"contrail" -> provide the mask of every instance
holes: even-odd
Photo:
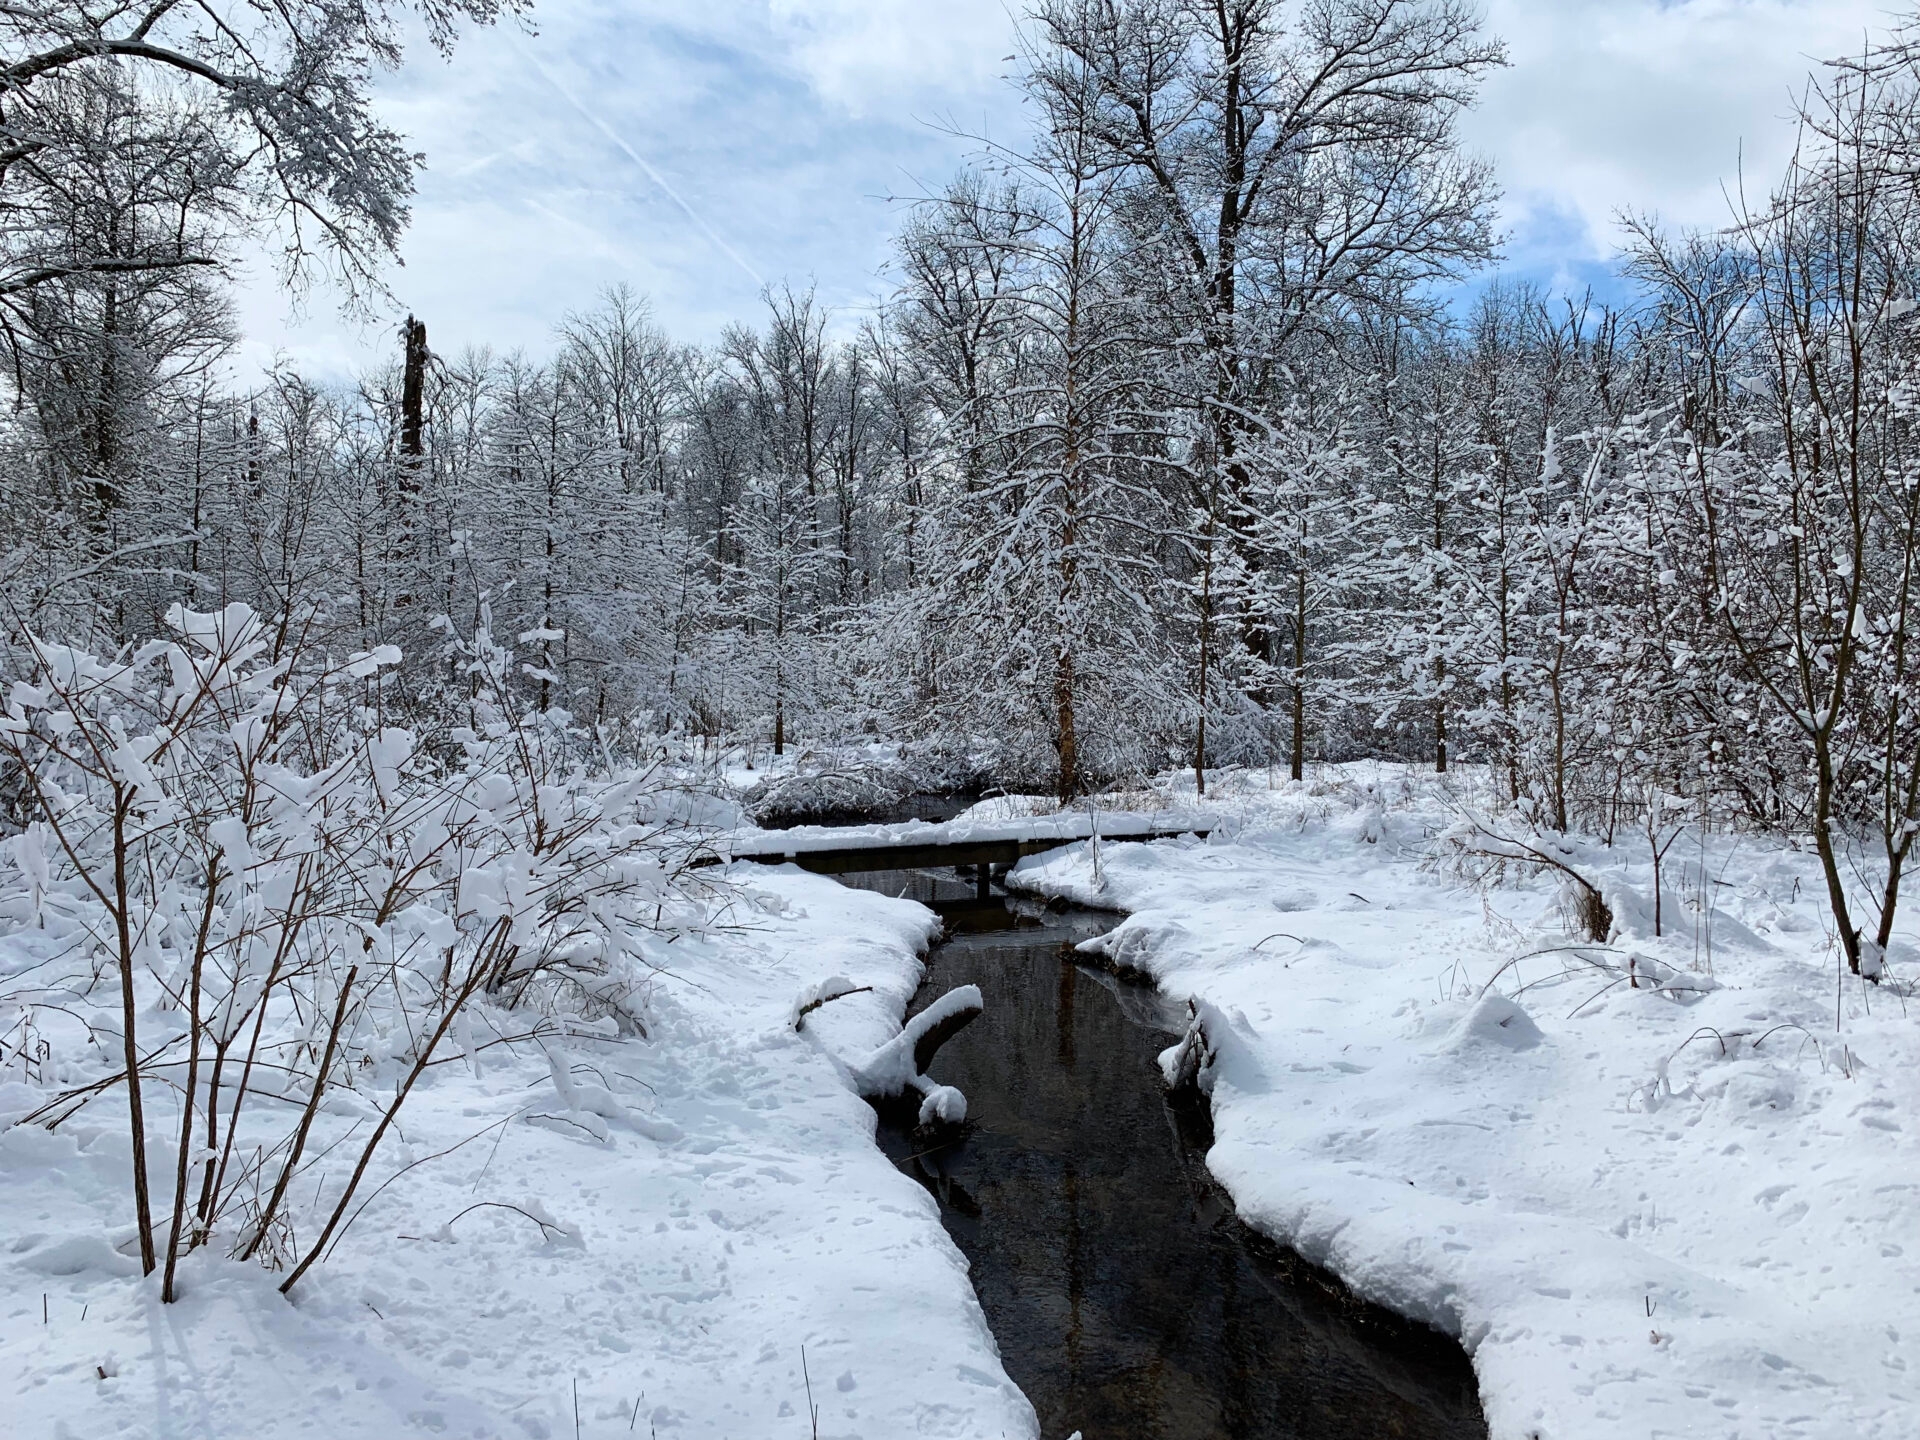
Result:
[[[641,154],[597,115],[587,109],[528,49],[516,39],[511,42],[533,69],[577,112],[636,164],[699,228],[715,245],[759,286],[765,286],[764,278],[715,231]]]

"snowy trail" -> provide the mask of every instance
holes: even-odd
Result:
[[[1027,860],[1012,879],[1024,888],[1132,912],[1098,947],[1109,959],[1151,972],[1172,996],[1198,996],[1214,1058],[1209,1075],[1218,1138],[1208,1162],[1248,1221],[1335,1271],[1362,1294],[1460,1335],[1473,1355],[1494,1440],[1603,1440],[1607,1437],[1911,1437],[1920,1426],[1911,1366],[1920,1325],[1920,1257],[1910,1232],[1920,1174],[1920,1032],[1892,993],[1848,990],[1836,1036],[1834,967],[1819,931],[1809,857],[1754,847],[1707,856],[1717,895],[1712,976],[1685,995],[1599,983],[1546,954],[1521,963],[1478,999],[1507,957],[1559,943],[1552,887],[1534,882],[1481,897],[1426,873],[1419,863],[1444,815],[1422,795],[1387,809],[1355,783],[1246,798],[1237,839],[1107,847],[1097,879],[1086,845]],[[1684,898],[1668,897],[1668,936],[1625,935],[1615,945],[1690,975],[1699,945]],[[1630,925],[1632,891],[1652,878],[1625,853],[1609,880]]]
[[[0,1373],[13,1383],[8,1433],[38,1437],[498,1436],[513,1439],[573,1436],[576,1384],[581,1436],[747,1437],[808,1434],[808,1376],[823,1436],[885,1440],[907,1435],[1032,1438],[1032,1409],[1005,1376],[965,1272],[928,1195],[874,1146],[874,1118],[835,1057],[863,1055],[897,1031],[934,918],[924,909],[790,870],[735,871],[744,891],[732,933],[678,944],[677,976],[657,987],[649,1043],[571,1042],[560,1057],[571,1095],[559,1094],[542,1055],[487,1050],[479,1067],[447,1065],[409,1103],[403,1161],[479,1136],[451,1155],[417,1166],[386,1190],[288,1305],[264,1271],[219,1260],[194,1265],[181,1303],[165,1308],[100,1236],[130,1234],[118,1209],[127,1151],[108,1113],[50,1136],[31,1126],[0,1133]],[[817,1010],[801,1035],[789,1025],[795,995],[836,972],[875,988]],[[26,1096],[0,1089],[0,1119]]]

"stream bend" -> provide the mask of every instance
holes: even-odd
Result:
[[[938,1053],[930,1074],[967,1095],[970,1120],[958,1136],[917,1132],[912,1106],[881,1106],[880,1144],[937,1198],[945,1226],[971,1264],[972,1280],[1010,1376],[1036,1407],[1044,1440],[1063,1440],[1076,1429],[1088,1440],[1377,1440],[1483,1440],[1487,1433],[1469,1360],[1454,1340],[1356,1298],[1334,1278],[1245,1226],[1203,1162],[1213,1136],[1205,1100],[1170,1100],[1161,1082],[1155,1058],[1185,1028],[1182,1011],[1152,990],[1084,964],[1072,945],[1112,927],[1115,917],[1088,911],[1055,912],[1021,899],[977,898],[973,879],[931,870],[845,877],[854,885],[928,902],[947,919],[947,937],[933,949],[915,1009],[961,983],[981,986],[986,1013]]]

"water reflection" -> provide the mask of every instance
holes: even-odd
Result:
[[[852,883],[933,903],[949,920],[951,937],[933,951],[923,1001],[961,982],[981,985],[987,1012],[939,1053],[932,1073],[969,1096],[971,1123],[963,1137],[935,1140],[911,1130],[912,1114],[889,1115],[880,1135],[886,1150],[940,1200],[944,1223],[972,1264],[972,1277],[1008,1370],[1037,1408],[1046,1440],[1082,1430],[1086,1440],[1485,1437],[1471,1370],[1454,1342],[1354,1299],[1332,1279],[1246,1229],[1203,1167],[1211,1129],[1205,1106],[1168,1104],[1153,1061],[1182,1024],[1169,1001],[1074,962],[1071,944],[1110,925],[1113,917],[977,898],[970,878],[896,873],[850,878]]]

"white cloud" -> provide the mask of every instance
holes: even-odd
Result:
[[[903,111],[956,102],[966,105],[999,85],[1020,5],[996,0],[771,0],[768,13],[790,50],[791,61],[821,97],[855,116],[876,115],[891,119]]]
[[[1507,213],[1520,251],[1531,249],[1529,230],[1542,228],[1547,244],[1574,245],[1588,261],[1611,254],[1619,243],[1616,217],[1621,210],[1655,211],[1675,225],[1711,225],[1728,219],[1726,195],[1745,173],[1748,189],[1764,194],[1792,147],[1792,102],[1815,60],[1858,49],[1866,31],[1886,25],[1884,5],[1862,0],[1491,0],[1488,22],[1508,43],[1512,65],[1491,80],[1465,130],[1472,145],[1493,158],[1507,195]]]
[[[540,34],[477,33],[444,64],[423,47],[386,87],[386,113],[430,157],[394,287],[399,303],[426,318],[436,349],[545,347],[556,319],[619,280],[651,295],[663,324],[686,338],[713,338],[727,321],[755,316],[758,288],[746,272],[817,282],[824,298],[851,313],[885,286],[876,276],[901,211],[889,198],[940,184],[968,147],[940,130],[940,121],[1005,133],[1020,125],[1019,101],[1004,80],[1014,25],[1002,0],[556,0],[535,12]],[[1489,0],[1489,26],[1507,40],[1514,64],[1490,80],[1465,134],[1494,161],[1505,187],[1515,266],[1551,279],[1611,253],[1620,208],[1654,209],[1676,223],[1711,223],[1725,215],[1720,186],[1741,164],[1763,190],[1792,142],[1785,116],[1811,58],[1856,49],[1865,30],[1885,24],[1881,5],[1857,0]],[[242,299],[252,359],[279,351],[338,375],[392,347],[390,323],[357,327],[336,318],[321,295],[297,324],[269,283],[258,283]]]
[[[651,295],[663,324],[687,338],[715,338],[725,323],[757,314],[758,275],[817,283],[824,298],[850,315],[883,286],[876,277],[901,210],[890,198],[941,184],[968,147],[929,123],[950,116],[973,128],[1013,115],[1018,102],[1000,78],[1012,24],[998,0],[755,0],[579,0],[537,8],[538,35],[486,31],[467,36],[446,64],[418,46],[407,69],[384,85],[384,112],[429,157],[393,287],[398,303],[425,318],[436,350],[474,343],[541,349],[563,312],[589,304],[599,289],[622,280]],[[321,295],[297,321],[269,282],[259,282],[241,297],[250,359],[275,352],[330,358],[336,375],[391,347],[387,324],[359,328],[338,318]]]

